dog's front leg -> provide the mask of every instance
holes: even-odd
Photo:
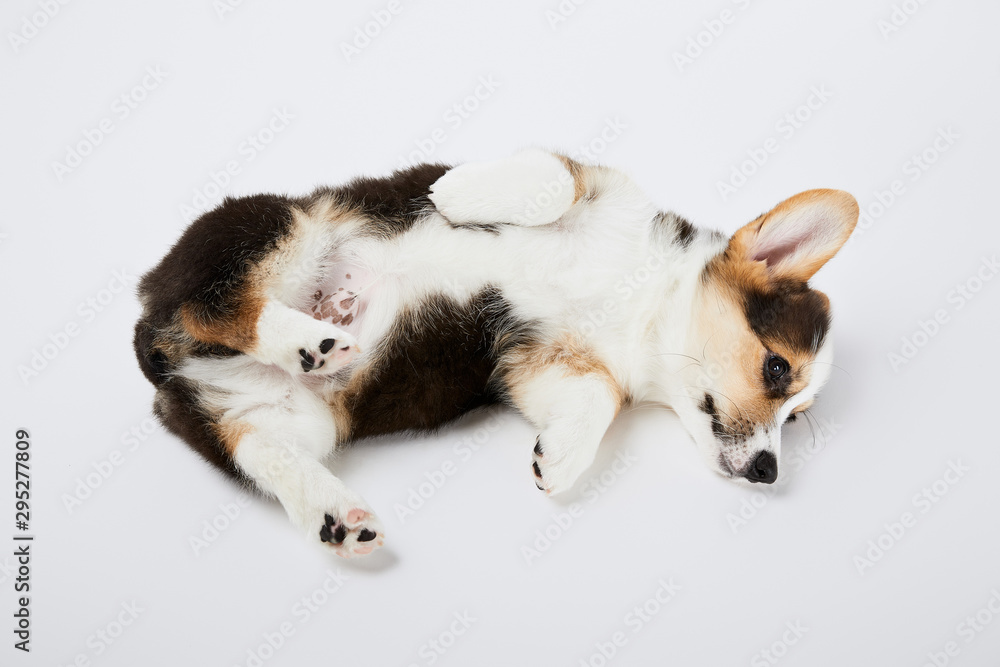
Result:
[[[604,434],[623,404],[622,394],[608,374],[599,371],[581,372],[571,367],[555,364],[532,370],[527,376],[521,375],[510,386],[511,394],[518,409],[540,432],[534,446],[532,466],[537,487],[551,495],[569,490],[581,475],[593,462]]]

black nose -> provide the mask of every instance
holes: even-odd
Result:
[[[760,483],[771,484],[777,479],[777,460],[773,453],[769,451],[763,451],[758,454],[743,477],[754,483]]]

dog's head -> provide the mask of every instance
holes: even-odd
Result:
[[[686,353],[696,360],[680,372],[685,387],[676,409],[711,467],[729,478],[772,484],[777,478],[781,425],[792,415],[807,409],[830,374],[832,355],[829,300],[824,294],[809,287],[807,281],[843,246],[853,230],[860,212],[854,197],[842,191],[814,190],[796,195],[735,232],[724,253],[710,261],[703,272],[693,308]]]

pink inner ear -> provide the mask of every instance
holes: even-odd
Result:
[[[810,236],[808,229],[791,236],[780,236],[770,239],[771,243],[764,239],[758,238],[754,245],[753,260],[758,261],[766,261],[769,266],[775,265],[785,258],[794,253]]]

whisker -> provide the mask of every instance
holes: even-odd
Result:
[[[716,393],[730,401],[740,414],[742,419],[750,421],[747,417],[745,411],[732,399],[728,396],[724,394],[720,391],[706,387],[699,387]],[[738,421],[730,415],[728,416],[734,421]]]
[[[808,409],[802,411],[801,414],[806,418],[806,422],[809,426],[812,437],[812,446],[815,447],[816,443],[816,433],[813,426],[813,421]]]
[[[833,363],[829,362],[823,362],[815,360],[806,364],[801,368],[806,368],[814,364],[824,364],[829,365],[843,372],[853,379],[853,377],[850,372],[843,368]]]
[[[680,353],[656,353],[658,354],[646,355],[649,357],[668,356],[680,356],[685,357],[692,360],[699,365],[702,363],[696,358],[692,356]]]

